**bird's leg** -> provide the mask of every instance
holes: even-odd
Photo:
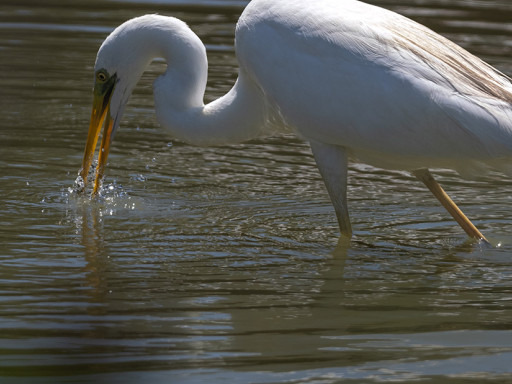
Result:
[[[344,148],[334,145],[326,144],[315,141],[310,141],[312,151],[318,167],[325,184],[336,213],[340,230],[342,235],[350,238],[352,234],[352,230],[347,205],[347,167],[348,163],[346,154]]]
[[[428,169],[419,169],[412,172],[417,178],[423,182],[444,207],[471,238],[482,240],[488,243],[487,239],[485,237],[464,214],[436,181]]]

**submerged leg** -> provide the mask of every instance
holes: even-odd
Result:
[[[472,223],[457,206],[446,193],[433,177],[428,169],[420,169],[412,172],[414,176],[415,176],[424,183],[444,207],[470,237],[488,242],[484,236]]]
[[[341,234],[349,238],[351,237],[352,231],[347,204],[347,157],[344,149],[338,146],[311,141],[311,148],[318,167],[325,184],[336,213]]]

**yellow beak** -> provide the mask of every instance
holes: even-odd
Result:
[[[113,129],[113,122],[110,112],[110,101],[115,82],[107,87],[96,84],[94,88],[94,96],[88,135],[83,158],[82,167],[79,173],[83,180],[85,186],[87,181],[87,177],[91,166],[100,132],[102,126],[104,123],[104,129],[98,159],[98,164],[96,170],[96,174],[93,191],[93,195],[97,194],[100,188],[103,175],[109,152]]]

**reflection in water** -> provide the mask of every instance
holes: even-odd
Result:
[[[102,234],[102,222],[100,212],[92,206],[83,204],[80,208],[81,210],[81,220],[77,224],[78,229],[81,233],[81,243],[84,248],[84,254],[87,264],[85,268],[87,281],[88,285],[93,289],[91,292],[96,300],[103,298],[107,290],[107,283],[105,280],[106,261],[104,257],[108,252]]]
[[[107,185],[101,199],[77,196],[68,190],[79,168],[90,114],[91,70],[98,46],[113,27],[138,14],[156,12],[178,16],[187,21],[209,47],[210,75],[206,99],[211,100],[228,91],[237,75],[232,46],[234,23],[243,5],[237,1],[176,3],[95,1],[51,6],[0,5],[0,68],[5,77],[0,98],[0,204],[0,383],[228,382],[320,382],[361,381],[510,382],[512,266],[510,262],[510,179],[491,173],[475,181],[462,180],[454,172],[438,171],[439,181],[494,243],[502,242],[501,248],[490,249],[468,242],[426,190],[409,175],[355,164],[350,169],[350,199],[355,236],[350,245],[338,243],[337,223],[308,146],[292,136],[268,138],[230,147],[196,148],[173,141],[155,123],[150,83],[165,68],[156,62],[137,87],[111,153]],[[511,17],[511,4],[498,1],[374,1],[433,27],[507,73],[512,73],[508,27]]]
[[[278,247],[270,254],[263,239],[254,255],[230,254],[217,248],[216,244],[196,242],[194,253],[187,251],[176,241],[159,241],[172,248],[169,255],[145,255],[146,260],[153,258],[154,266],[141,265],[141,260],[131,260],[139,266],[132,266],[118,283],[131,285],[131,296],[121,299],[132,308],[128,312],[114,305],[115,295],[125,289],[114,283],[108,298],[102,285],[117,280],[119,261],[113,260],[109,266],[97,256],[106,252],[101,209],[111,209],[88,204],[76,213],[82,216],[81,234],[87,257],[88,282],[107,304],[94,314],[104,312],[111,320],[130,312],[130,324],[115,322],[116,332],[123,335],[123,341],[110,339],[110,331],[95,331],[94,336],[112,340],[103,349],[106,357],[121,347],[126,355],[116,364],[110,357],[102,362],[118,370],[141,369],[144,364],[137,356],[143,352],[152,356],[154,370],[171,369],[182,379],[195,370],[209,369],[213,377],[225,377],[220,367],[229,367],[235,380],[234,372],[256,374],[262,382],[305,377],[320,378],[328,375],[334,380],[344,377],[361,378],[371,376],[415,379],[447,369],[451,373],[449,358],[461,363],[468,356],[483,355],[476,365],[481,370],[490,360],[505,361],[512,351],[505,346],[510,341],[506,333],[473,334],[476,339],[490,337],[493,341],[482,344],[467,332],[460,336],[460,323],[471,327],[470,313],[477,317],[487,310],[498,323],[506,320],[506,312],[497,317],[493,306],[508,308],[487,296],[488,308],[479,303],[486,291],[499,294],[483,275],[489,267],[489,260],[464,261],[464,255],[474,258],[474,252],[487,252],[476,248],[474,243],[453,247],[440,259],[436,252],[425,254],[425,249],[397,251],[395,255],[385,255],[371,244],[340,242],[330,256],[316,256]],[[141,333],[153,334],[141,340],[134,336]],[[129,278],[133,273],[141,275],[142,281]],[[503,348],[495,350],[497,340]],[[469,280],[475,285],[468,289]],[[433,367],[425,369],[425,362]]]
[[[86,277],[88,286],[92,289],[90,292],[95,301],[102,302],[104,297],[108,292],[108,283],[105,276],[108,266],[110,250],[108,244],[104,238],[104,218],[118,214],[120,210],[127,211],[138,209],[136,199],[128,196],[121,186],[114,182],[101,188],[98,195],[94,198],[90,197],[90,190],[83,191],[83,187],[75,183],[74,187],[69,187],[66,196],[68,206],[73,208],[68,214],[68,219],[75,224],[77,233],[81,238],[80,244],[83,249],[83,255],[86,262]]]

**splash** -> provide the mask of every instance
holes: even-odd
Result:
[[[68,190],[69,194],[80,194],[84,192],[85,188],[85,182],[81,175],[78,175],[74,182],[74,183],[72,186],[68,187]]]
[[[98,211],[100,216],[109,216],[113,215],[119,210],[135,210],[139,205],[139,199],[130,196],[123,186],[115,180],[107,184],[101,183],[97,194],[92,193],[93,188],[92,183],[87,183],[79,173],[72,185],[68,187],[66,191],[62,192],[67,201],[68,206],[76,207],[89,207]],[[93,165],[92,169],[96,168]]]

